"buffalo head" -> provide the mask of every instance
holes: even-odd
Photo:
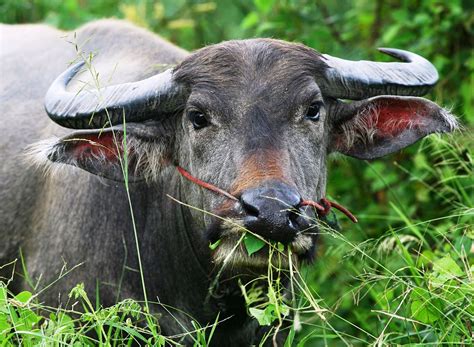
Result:
[[[322,54],[302,45],[264,39],[225,42],[204,48],[190,55],[176,67],[141,81],[76,92],[67,90],[68,83],[81,69],[82,64],[74,65],[57,78],[48,91],[45,103],[47,112],[51,119],[63,126],[78,129],[97,129],[78,131],[51,144],[47,151],[47,158],[52,162],[70,164],[109,179],[135,181],[145,179],[151,184],[164,184],[160,177],[164,171],[175,170],[175,180],[169,184],[181,184],[181,194],[178,199],[197,208],[211,212],[214,216],[192,209],[192,221],[188,227],[210,241],[222,240],[213,255],[215,262],[222,263],[241,236],[243,227],[267,239],[287,244],[299,260],[311,258],[314,252],[317,230],[314,222],[317,212],[304,201],[311,200],[317,202],[324,198],[327,178],[326,159],[331,152],[338,152],[361,159],[374,159],[396,151],[433,132],[449,132],[455,128],[455,120],[449,113],[431,101],[418,97],[427,93],[437,81],[438,75],[434,67],[425,59],[412,53],[394,49],[379,49],[402,62],[381,63],[366,61],[349,61]],[[234,268],[262,267],[264,257],[246,255],[242,249],[237,249],[232,257]],[[226,191],[229,195],[215,194],[178,175],[177,167],[183,168],[195,178]]]

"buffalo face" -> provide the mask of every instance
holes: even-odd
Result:
[[[312,256],[317,232],[314,213],[311,208],[302,205],[302,200],[323,198],[326,179],[326,154],[328,149],[329,127],[324,97],[313,76],[324,67],[318,53],[302,46],[291,45],[277,41],[262,40],[258,41],[236,41],[203,49],[176,67],[176,80],[187,88],[189,93],[182,119],[183,133],[178,151],[181,155],[178,162],[197,177],[224,189],[239,199],[235,202],[208,192],[196,192],[186,200],[194,204],[205,208],[218,217],[206,216],[205,221],[209,242],[222,241],[213,254],[217,263],[223,262],[230,252],[234,253],[229,260],[234,267],[263,266],[268,255],[264,250],[248,258],[243,246],[235,247],[246,229],[268,241],[288,245],[296,253],[307,258]]]
[[[50,161],[75,165],[95,174],[117,180],[123,179],[123,155],[127,157],[127,180],[159,181],[162,169],[169,167],[183,167],[198,179],[223,189],[236,199],[213,193],[182,177],[181,201],[198,208],[191,210],[194,233],[210,242],[222,241],[213,254],[214,261],[220,265],[227,259],[236,268],[260,268],[266,265],[267,257],[263,254],[248,256],[242,246],[236,246],[246,229],[266,240],[286,245],[295,256],[295,261],[313,258],[318,231],[317,213],[303,201],[318,201],[326,196],[326,155],[335,151],[361,159],[373,159],[396,151],[431,133],[453,131],[456,122],[448,112],[428,100],[416,97],[425,94],[438,78],[433,66],[423,58],[408,52],[388,49],[382,51],[400,59],[403,63],[352,62],[324,55],[304,46],[273,40],[258,39],[227,42],[202,49],[191,55],[176,67],[142,81],[101,89],[99,99],[91,97],[91,93],[73,93],[66,91],[66,85],[81,66],[72,67],[54,82],[46,98],[46,109],[50,117],[59,124],[73,128],[99,128],[107,123],[120,124],[126,122],[126,135],[122,124],[105,130],[80,131],[50,144],[44,152]]]

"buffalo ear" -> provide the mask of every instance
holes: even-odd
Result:
[[[99,130],[85,130],[77,131],[64,137],[45,144],[40,144],[30,152],[40,153],[42,158],[46,157],[52,164],[67,164],[83,169],[95,175],[122,182],[126,178],[130,183],[154,177],[161,166],[166,165],[165,152],[166,143],[155,132],[153,126],[134,123],[128,123],[126,127],[120,126]]]
[[[433,102],[423,98],[414,97],[380,96],[347,105],[346,114],[334,124],[331,132],[330,149],[360,159],[375,159],[397,151],[410,145],[431,133],[452,132],[457,126],[456,118]]]

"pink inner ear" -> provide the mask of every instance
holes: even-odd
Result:
[[[111,132],[106,132],[99,135],[95,134],[81,135],[80,139],[75,139],[72,148],[72,153],[75,158],[81,158],[85,159],[89,157],[101,157],[107,160],[115,160],[118,156],[117,146],[120,152],[120,155],[123,155],[122,142],[122,137],[116,133],[115,138]]]
[[[390,137],[397,136],[405,130],[411,128],[416,128],[423,124],[423,119],[428,113],[428,111],[423,103],[416,100],[406,101],[408,100],[388,99],[377,100],[377,103],[368,109],[371,114],[363,116],[370,117],[369,124],[372,124],[377,130],[376,135],[379,137]]]

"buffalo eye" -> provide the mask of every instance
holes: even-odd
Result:
[[[198,111],[192,111],[188,112],[188,117],[191,122],[192,122],[194,129],[200,129],[208,125],[209,123],[205,116],[202,112]]]
[[[320,102],[313,102],[308,108],[305,117],[305,119],[307,119],[315,122],[319,120],[320,118],[320,112],[322,105],[322,103]]]

